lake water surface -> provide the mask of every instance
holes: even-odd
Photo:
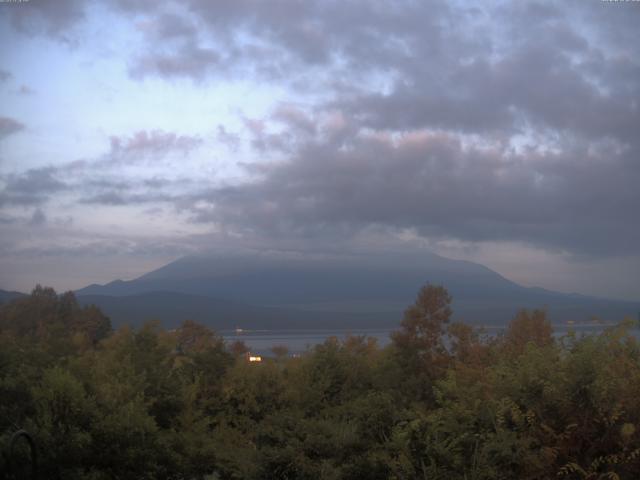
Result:
[[[272,356],[271,350],[272,346],[281,345],[286,346],[291,354],[300,354],[318,344],[322,343],[332,336],[342,340],[349,336],[365,336],[375,338],[379,346],[383,347],[390,343],[390,333],[399,328],[389,328],[387,329],[356,329],[334,330],[246,330],[239,333],[235,331],[224,331],[220,332],[226,341],[230,343],[237,340],[242,341],[247,345],[252,353],[264,356]],[[562,324],[553,326],[555,336],[562,336],[572,330],[577,334],[597,334],[614,324],[578,324],[570,325]],[[498,335],[506,329],[503,325],[499,327],[483,327],[484,334],[491,336]],[[633,332],[636,337],[640,334],[640,330],[636,329]]]

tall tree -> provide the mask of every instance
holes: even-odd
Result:
[[[446,324],[449,323],[452,313],[450,306],[452,299],[445,287],[428,284],[421,288],[414,304],[405,311],[400,330],[392,333],[391,338],[397,352],[398,359],[404,370],[412,374],[410,389],[424,399],[430,399],[432,395],[432,384],[434,380],[442,375],[447,363],[448,355],[443,339]]]

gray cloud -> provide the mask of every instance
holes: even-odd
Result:
[[[35,226],[42,226],[46,224],[47,222],[47,218],[43,211],[41,209],[37,208],[33,213],[29,222],[30,225]]]
[[[58,177],[59,170],[54,167],[43,167],[41,168],[31,169],[19,174],[10,174],[0,177],[4,184],[4,188],[0,192],[0,206],[7,205],[38,205],[46,202],[51,195],[69,188],[68,184],[60,180]]]
[[[194,22],[184,16],[178,15],[174,13],[160,12],[155,18],[144,23],[140,24],[138,28],[150,38],[154,38],[158,41],[165,42],[169,40],[182,39],[189,39],[197,36],[198,30]],[[153,7],[145,10],[150,11],[154,11]]]
[[[12,134],[20,131],[24,129],[25,125],[18,121],[12,118],[8,117],[0,116],[0,140]]]
[[[640,254],[640,230],[635,211],[640,203],[640,104],[640,9],[628,2],[518,2],[514,3],[394,2],[320,2],[240,0],[230,1],[183,0],[161,8],[154,2],[109,2],[116,11],[136,18],[141,46],[127,53],[127,64],[132,78],[190,79],[200,84],[230,78],[266,82],[289,91],[296,100],[278,105],[266,118],[244,118],[242,136],[219,127],[215,138],[237,154],[245,135],[256,157],[277,158],[277,164],[252,164],[248,181],[222,187],[204,185],[205,181],[181,185],[161,178],[90,178],[89,172],[114,164],[161,158],[166,152],[187,154],[202,144],[200,137],[157,131],[140,131],[130,136],[113,137],[104,161],[86,165],[77,194],[81,203],[120,205],[168,202],[195,222],[203,222],[271,246],[285,243],[292,248],[322,249],[342,238],[355,238],[372,231],[388,234],[407,231],[424,239],[515,242],[581,255]],[[4,202],[39,204],[47,190],[21,198],[20,177],[5,179]],[[61,25],[56,13],[41,7],[29,14],[53,17],[44,24]],[[76,2],[65,2],[74,14],[66,21],[79,21],[84,17]]]
[[[282,0],[266,3],[254,0],[212,2],[189,0],[181,3],[190,15],[188,20],[151,9],[146,11],[148,18],[144,32],[148,45],[144,52],[133,59],[131,71],[134,76],[158,75],[169,78],[182,76],[200,81],[209,76],[217,76],[231,71],[242,75],[253,74],[266,79],[295,80],[302,68],[317,68],[317,74],[345,60],[349,68],[379,69],[381,59],[392,62],[397,54],[396,48],[408,39],[441,44],[439,34],[443,29],[433,20],[438,15],[449,16],[449,9],[444,2],[432,2],[424,6],[410,2],[401,5],[359,1],[340,4],[333,2],[298,2],[294,0]],[[452,32],[450,40],[455,40],[458,36]],[[314,77],[304,75],[307,81]]]
[[[153,130],[151,131],[141,130],[128,137],[114,136],[110,137],[111,155],[116,156],[130,155],[137,156],[153,155],[158,156],[176,151],[185,155],[195,148],[202,144],[202,139],[197,136],[179,135],[173,132],[167,132],[160,130]]]
[[[165,53],[155,51],[145,53],[136,58],[130,69],[131,75],[135,78],[140,78],[154,74],[165,78],[178,77],[189,77],[200,80],[217,69],[221,60],[219,54],[213,49],[200,46],[194,42],[184,41],[177,48]]]
[[[165,177],[153,174],[130,177],[121,173],[122,166],[157,163],[166,156],[175,153],[185,156],[203,143],[199,136],[182,135],[158,130],[146,131],[142,130],[127,136],[110,136],[109,150],[105,155],[92,159],[87,159],[61,164],[29,169],[23,172],[0,175],[0,206],[28,206],[41,205],[63,192],[80,203],[111,205],[121,205],[173,201],[175,196],[171,191],[184,190],[192,185],[192,179],[181,177]],[[7,119],[6,125],[13,126],[12,119]]]
[[[9,16],[14,27],[20,31],[31,35],[44,34],[67,43],[73,43],[69,30],[85,17],[85,7],[87,2],[80,0],[59,0],[52,2],[45,0],[30,0],[26,2],[20,2],[16,3],[8,2],[0,6],[3,12]]]
[[[226,129],[223,125],[218,125],[217,130],[217,136],[216,134],[217,141],[227,146],[232,152],[237,152],[240,146],[241,142],[240,136],[238,134],[229,132]]]
[[[23,84],[23,86],[22,84],[16,92],[20,95],[27,95],[25,96],[33,95],[37,92],[32,88],[28,86]]]
[[[145,33],[149,47],[132,60],[131,71],[136,76],[156,75],[167,78],[186,77],[199,81],[234,74],[290,85],[314,95],[323,90],[325,100],[316,101],[315,109],[343,111],[362,127],[402,131],[428,127],[482,135],[507,136],[531,134],[550,136],[601,138],[612,137],[624,143],[637,142],[635,125],[640,124],[638,101],[640,97],[640,63],[637,50],[640,36],[631,19],[640,19],[639,9],[600,4],[530,2],[484,4],[462,7],[446,2],[350,2],[346,4],[284,0],[266,3],[253,0],[214,3],[197,0],[186,0],[183,17],[148,9]],[[253,127],[253,145],[263,151],[272,147],[287,151],[294,135],[304,134],[299,123],[290,123],[289,136],[257,135]],[[281,109],[279,121],[290,114]],[[302,129],[314,129],[308,122]]]
[[[640,228],[635,220],[640,199],[640,168],[626,168],[633,157],[616,151],[614,146],[601,145],[598,152],[593,145],[577,146],[558,153],[530,150],[518,154],[503,146],[465,145],[456,134],[417,131],[397,137],[385,132],[359,136],[346,146],[324,141],[310,142],[300,147],[288,161],[262,168],[259,177],[248,183],[211,190],[196,198],[198,207],[193,209],[196,221],[221,223],[244,233],[277,241],[288,236],[311,242],[354,235],[372,226],[412,230],[426,238],[456,238],[466,241],[517,241],[548,249],[564,250],[591,255],[640,253]]]
[[[2,69],[0,69],[0,83],[3,83],[9,80],[12,76],[12,75],[9,71]]]
[[[195,237],[184,243],[184,239],[168,236],[164,237],[139,235],[135,238],[114,234],[100,234],[87,232],[79,229],[69,229],[69,225],[61,226],[52,225],[52,221],[41,227],[49,233],[54,240],[46,243],[40,242],[30,245],[21,245],[17,246],[7,243],[4,238],[0,240],[0,256],[9,255],[15,258],[48,257],[78,258],[89,257],[101,258],[112,256],[133,255],[141,257],[162,255],[169,258],[177,256],[189,249],[189,245],[203,243],[203,239]],[[27,221],[26,228],[32,227]]]
[[[148,191],[143,193],[139,193],[107,191],[107,192],[97,194],[84,197],[80,199],[80,203],[104,205],[135,205],[147,203],[168,202],[174,201],[175,197],[167,194]]]
[[[519,133],[527,127],[538,130],[552,129],[557,132],[594,137],[613,137],[625,142],[634,142],[637,138],[634,126],[640,123],[639,112],[634,98],[638,93],[640,77],[633,75],[627,80],[636,84],[631,88],[609,93],[602,93],[589,77],[596,73],[580,71],[586,67],[573,67],[569,57],[558,53],[556,46],[527,45],[494,64],[485,59],[451,69],[437,88],[424,88],[425,82],[417,79],[413,85],[397,87],[391,94],[366,94],[354,99],[339,101],[354,115],[364,119],[364,124],[376,128],[404,129],[427,127],[451,129],[472,133],[501,132],[507,134]],[[602,71],[603,78],[598,79],[598,84],[607,85],[611,84]]]

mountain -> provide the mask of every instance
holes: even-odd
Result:
[[[77,300],[83,305],[95,304],[109,316],[114,327],[128,324],[135,327],[151,319],[160,321],[165,328],[176,328],[187,318],[219,330],[228,330],[240,327],[247,329],[300,329],[309,328],[309,324],[318,324],[322,322],[323,328],[340,328],[345,320],[351,325],[363,328],[371,326],[375,327],[385,324],[378,319],[369,324],[371,319],[365,315],[339,313],[335,316],[328,316],[323,312],[303,312],[298,310],[256,306],[202,296],[171,292],[150,292],[127,296],[79,295]]]
[[[334,259],[283,259],[265,255],[243,256],[193,256],[185,257],[130,281],[117,280],[105,285],[91,285],[76,292],[80,301],[96,303],[110,316],[137,318],[154,317],[170,323],[189,317],[219,328],[230,326],[261,328],[333,328],[337,325],[347,328],[397,325],[405,308],[414,301],[418,289],[427,282],[444,285],[453,296],[454,317],[468,322],[489,325],[504,325],[521,308],[547,308],[552,322],[587,321],[596,316],[606,321],[618,321],[628,315],[635,316],[640,309],[640,302],[626,302],[555,292],[539,288],[526,288],[501,276],[483,265],[427,254],[419,258],[394,257]]]
[[[15,299],[20,298],[24,296],[26,296],[26,294],[20,292],[12,291],[8,291],[0,289],[0,304],[5,303],[7,303]]]
[[[496,292],[508,292],[515,294],[521,287],[481,265],[431,255],[425,257],[422,262],[408,265],[404,263],[397,264],[387,261],[368,263],[353,261],[338,262],[281,260],[262,257],[185,257],[130,281],[117,280],[105,285],[93,285],[77,291],[78,295],[93,294],[121,296],[154,291],[168,291],[230,299],[241,302],[277,306],[283,305],[383,300],[405,302],[412,299],[420,286],[428,281],[444,284],[455,295],[462,295],[466,298],[481,298]]]

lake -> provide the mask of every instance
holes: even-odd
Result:
[[[375,338],[379,346],[383,347],[390,343],[390,333],[398,328],[381,329],[310,330],[244,330],[240,333],[234,331],[220,331],[226,342],[242,341],[247,345],[252,353],[263,356],[273,356],[271,348],[276,345],[285,345],[289,350],[290,354],[299,354],[316,345],[322,343],[331,337],[336,337],[342,340],[349,336],[365,336]],[[562,324],[553,326],[555,336],[560,337],[572,330],[578,334],[596,334],[601,332],[606,328],[614,326],[614,324],[577,324],[571,325]],[[505,330],[504,326],[495,326],[491,327],[484,327],[485,335],[494,336]],[[637,338],[640,331],[636,328],[633,333]]]

